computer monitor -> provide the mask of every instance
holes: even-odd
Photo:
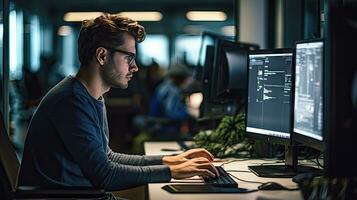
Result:
[[[259,45],[247,43],[234,42],[230,40],[227,40],[222,37],[213,37],[209,35],[215,41],[214,45],[207,45],[205,51],[206,52],[202,72],[203,97],[204,96],[200,112],[200,117],[209,119],[216,118],[218,119],[226,115],[233,115],[240,111],[244,106],[246,87],[247,62],[248,56],[248,51],[252,49],[258,49]]]
[[[223,35],[219,35],[211,32],[206,32],[206,31],[201,33],[201,40],[198,57],[198,61],[197,65],[194,70],[194,77],[197,81],[201,82],[203,81],[205,77],[204,76],[206,75],[204,71],[206,67],[207,59],[207,52],[208,46],[214,46],[216,42],[216,40],[221,39],[223,39],[233,41],[233,38],[224,36]],[[213,59],[212,61],[211,65],[213,63]]]
[[[323,150],[324,146],[324,136],[323,131],[324,111],[323,113],[324,105],[324,82],[323,78],[324,64],[324,42],[320,39],[315,40],[298,41],[295,46],[295,57],[294,61],[295,65],[294,92],[294,99],[293,97],[294,105],[293,130],[292,139],[305,145],[318,150]]]
[[[201,43],[199,51],[199,56],[197,65],[194,70],[194,74],[193,75],[194,79],[201,83],[203,96],[203,100],[200,106],[199,118],[203,120],[209,119],[213,116],[217,116],[217,113],[224,113],[226,108],[212,101],[211,88],[212,88],[213,70],[214,55],[216,46],[216,40],[221,39],[231,40],[231,39],[221,35],[215,33],[204,31],[201,35]]]
[[[206,47],[206,52],[203,70],[203,82],[202,80],[203,87],[203,91],[207,100],[210,98],[211,94],[211,88],[213,73],[212,74],[213,68],[214,54],[214,50],[215,46],[213,45],[209,45],[207,46]]]
[[[357,42],[356,38],[357,32],[357,20],[356,15],[357,5],[357,1],[345,1],[342,3],[338,1],[329,1],[328,11],[325,15],[326,28],[324,32],[325,34],[325,69],[324,73],[325,77],[325,92],[324,121],[325,147],[325,159],[324,167],[325,175],[332,178],[357,177],[357,164],[353,158],[354,152],[357,151],[357,75],[357,63],[356,52]]]
[[[215,108],[220,105],[217,105],[213,102],[210,101],[211,97],[212,77],[213,75],[212,70],[213,72],[214,51],[215,46],[213,45],[207,45],[206,47],[205,54],[205,58],[204,63],[202,69],[202,80],[203,102],[201,103],[200,110],[200,117],[209,117],[215,115],[216,111],[216,110],[220,110],[220,108]]]
[[[203,87],[204,99],[202,104],[200,117],[209,118],[220,118],[226,115],[233,115],[237,113],[238,103],[242,107],[243,103],[240,103],[240,100],[245,100],[244,95],[246,91],[246,78],[248,50],[252,48],[258,48],[258,45],[243,43],[238,43],[220,38],[216,38],[215,45],[206,45],[206,51],[205,60],[203,68],[203,81],[202,79]],[[221,89],[222,93],[218,93],[217,89]]]
[[[214,57],[213,72],[211,92],[211,100],[219,103],[219,102],[223,103],[227,101],[239,99],[245,99],[246,92],[246,88],[248,63],[248,54],[249,50],[253,50],[259,47],[256,45],[238,42],[234,42],[225,40],[220,40],[220,39],[216,41],[216,45]]]
[[[276,49],[274,50],[264,50],[252,51],[249,56],[248,89],[248,95],[246,117],[247,117],[246,126],[247,136],[270,142],[285,144],[290,144],[291,120],[291,107],[290,103],[291,89],[292,59],[292,49]]]
[[[237,43],[220,40],[219,39],[215,54],[214,73],[212,73],[216,76],[215,80],[216,80],[215,87],[212,88],[215,96],[222,98],[228,98],[245,92],[246,86],[247,62],[249,49],[243,45],[240,45]]]
[[[248,89],[246,111],[246,136],[252,138],[266,142],[286,145],[285,158],[285,165],[267,165],[249,166],[249,169],[257,175],[264,177],[292,177],[296,175],[296,162],[294,152],[290,145],[291,143],[290,137],[291,129],[291,100],[292,60],[293,56],[292,49],[274,49],[270,50],[265,50],[251,51],[249,55],[248,85]]]

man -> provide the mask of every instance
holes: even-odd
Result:
[[[182,122],[188,121],[191,117],[189,113],[186,105],[184,101],[182,93],[182,89],[185,85],[191,76],[191,72],[185,65],[181,64],[172,65],[166,75],[166,77],[162,83],[158,85],[152,98],[150,104],[150,108],[149,115],[155,117],[164,118],[172,121],[172,123],[164,124],[161,125],[161,130],[159,130],[154,134],[168,139],[173,138],[179,139],[180,135],[180,127]]]
[[[68,76],[48,92],[41,102],[31,121],[28,131],[18,182],[19,185],[52,186],[85,186],[115,190],[127,188],[151,182],[166,182],[173,178],[184,178],[196,175],[215,177],[218,173],[212,164],[213,156],[204,149],[196,149],[188,151],[177,156],[138,156],[121,154],[111,151],[108,144],[109,136],[103,95],[112,87],[127,88],[131,78],[138,68],[135,62],[136,42],[144,41],[145,33],[144,28],[135,21],[118,15],[105,14],[95,19],[83,21],[78,40],[78,51],[81,64],[80,69],[75,77]]]

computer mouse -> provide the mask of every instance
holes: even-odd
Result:
[[[280,184],[275,182],[267,182],[265,183],[264,183],[259,186],[258,187],[259,190],[287,190],[287,188]]]

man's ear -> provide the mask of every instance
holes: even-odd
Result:
[[[108,56],[108,52],[109,54],[108,50],[102,47],[98,47],[96,50],[95,55],[96,60],[101,66],[105,64],[103,63],[105,63]]]

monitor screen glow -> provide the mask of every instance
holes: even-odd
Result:
[[[247,126],[246,131],[258,135],[279,138],[289,140],[290,138],[291,112],[290,114],[291,107],[290,103],[291,85],[292,59],[291,49],[290,52],[265,52],[251,53],[249,56],[248,99],[247,112]]]
[[[323,42],[319,41],[313,42],[300,43],[296,45],[295,70],[295,82],[294,105],[294,126],[293,131],[298,134],[321,141],[323,141],[322,133],[323,119],[323,102],[322,93],[323,87],[322,83],[323,69]]]

